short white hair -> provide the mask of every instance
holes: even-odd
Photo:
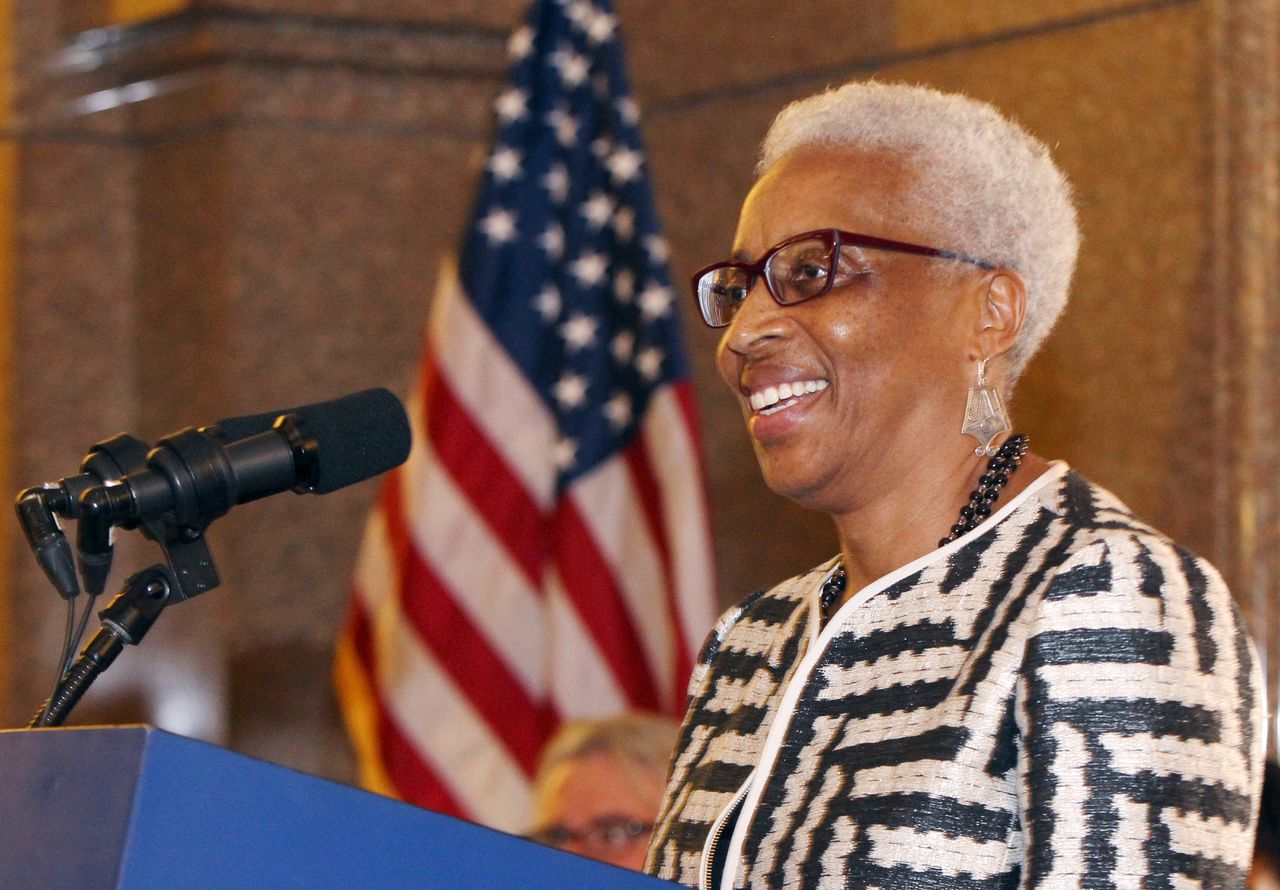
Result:
[[[607,718],[570,720],[560,726],[541,753],[534,780],[534,823],[544,827],[558,806],[553,780],[560,767],[601,754],[611,755],[617,768],[633,790],[648,793],[647,789],[662,789],[679,731],[679,724],[670,718],[645,712],[631,712]]]
[[[534,784],[541,786],[560,764],[600,753],[613,754],[662,775],[666,774],[680,725],[670,718],[645,712],[629,712],[602,719],[575,719],[562,724],[549,741],[540,756]]]
[[[916,193],[930,209],[930,221],[941,224],[955,242],[929,245],[965,253],[1016,271],[1026,284],[1027,306],[1023,328],[1010,354],[1010,383],[1017,380],[1064,310],[1081,238],[1069,182],[1052,160],[1047,146],[989,104],[969,97],[906,84],[865,81],[847,84],[790,104],[778,114],[763,142],[757,172],[760,176],[787,153],[802,146],[816,145],[887,151],[904,157],[918,174]]]

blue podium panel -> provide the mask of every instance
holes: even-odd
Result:
[[[534,888],[607,888],[654,890],[675,885],[547,848],[509,835],[239,755],[210,745],[143,727],[0,731],[0,887],[81,890],[229,890],[233,888]]]

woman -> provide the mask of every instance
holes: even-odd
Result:
[[[858,83],[793,104],[779,115],[764,143],[760,177],[742,207],[733,257],[695,275],[694,291],[707,322],[724,330],[718,353],[719,371],[740,399],[760,466],[770,488],[834,518],[841,552],[824,565],[743,601],[723,617],[703,650],[648,862],[650,872],[696,887],[1019,887],[1242,886],[1248,866],[1261,760],[1263,703],[1256,659],[1225,587],[1213,568],[1138,520],[1119,501],[1060,463],[1043,460],[1009,429],[1002,403],[1063,309],[1079,241],[1069,187],[1042,144],[982,102],[902,85]]]

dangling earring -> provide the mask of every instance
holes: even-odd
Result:
[[[990,456],[996,453],[994,442],[1000,435],[1012,429],[1008,414],[999,391],[986,382],[986,368],[988,359],[984,357],[979,361],[977,384],[969,386],[963,425],[960,433],[974,437],[980,444],[975,450],[976,456]]]

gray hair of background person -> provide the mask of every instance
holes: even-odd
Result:
[[[1042,142],[985,102],[920,86],[871,82],[851,83],[790,104],[779,113],[764,140],[756,173],[762,175],[788,151],[811,144],[887,150],[908,160],[916,174],[920,206],[929,207],[930,220],[910,222],[941,226],[955,240],[938,246],[979,257],[1018,272],[1028,289],[1025,324],[1010,355],[1010,387],[1019,377],[1064,310],[1081,238],[1070,185]]]
[[[565,722],[552,738],[540,758],[535,784],[541,787],[555,768],[564,763],[599,753],[610,753],[665,776],[679,726],[669,718],[643,713],[631,713],[603,719],[581,719]]]

